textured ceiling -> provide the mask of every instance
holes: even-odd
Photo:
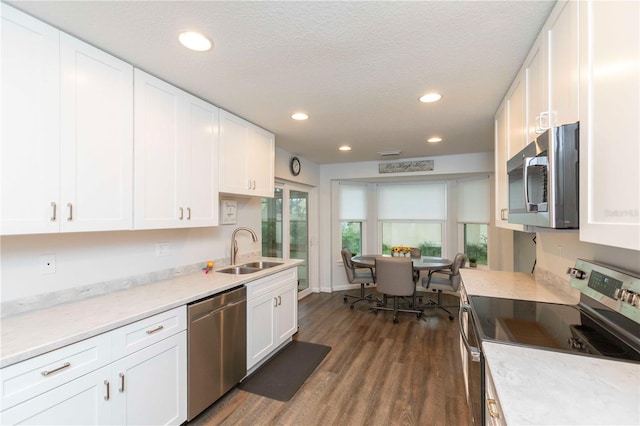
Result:
[[[401,158],[493,151],[493,115],[555,2],[543,1],[510,1],[336,2],[316,1],[284,2],[206,1],[200,2],[134,1],[17,2],[9,3],[144,70],[275,133],[277,146],[320,164],[353,161],[379,160],[378,151],[402,150]],[[207,53],[190,52],[177,43],[177,34],[185,30],[198,30],[212,39],[216,47]],[[441,102],[423,105],[416,99],[431,89],[444,94]],[[289,115],[302,110],[311,116],[307,122],[294,122]],[[436,145],[425,142],[433,134],[445,139]],[[350,144],[354,150],[345,154],[336,150],[342,144]]]

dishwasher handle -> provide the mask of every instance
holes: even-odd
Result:
[[[471,357],[472,362],[480,362],[480,352],[479,348],[471,346],[469,342],[468,338],[464,330],[463,321],[463,313],[467,312],[470,317],[472,314],[471,306],[468,304],[461,304],[460,307],[458,319],[459,325],[459,330],[464,344]],[[469,320],[469,328],[473,327],[473,324]]]
[[[208,312],[204,312],[194,315],[189,319],[191,323],[194,323],[209,317],[218,313],[225,310],[230,309],[237,305],[246,303],[246,299],[238,301],[221,306],[215,309],[209,310]]]

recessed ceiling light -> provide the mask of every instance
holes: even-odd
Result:
[[[428,139],[427,142],[431,143],[435,143],[443,141],[441,137],[432,137]]]
[[[441,99],[443,95],[433,92],[435,93],[430,93],[426,94],[419,98],[420,102],[427,103],[435,102]]]
[[[211,49],[212,45],[211,41],[207,37],[197,32],[186,31],[179,35],[179,40],[181,44],[190,49],[196,51],[206,51]]]
[[[300,112],[296,113],[294,113],[291,117],[292,119],[300,121],[306,120],[310,117],[307,114]]]
[[[351,147],[347,145],[342,145],[344,146],[340,146],[339,149],[341,151],[350,151],[351,149]]]

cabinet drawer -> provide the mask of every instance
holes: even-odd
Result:
[[[110,348],[111,336],[109,332],[18,363],[1,369],[2,394],[1,399],[2,410],[6,409],[104,366],[111,362],[111,353]]]
[[[116,360],[162,340],[181,331],[186,330],[186,306],[183,306],[164,312],[117,329],[112,332],[113,359]]]
[[[258,297],[269,292],[283,284],[292,280],[297,281],[297,268],[291,268],[268,277],[251,282],[246,284],[247,290],[247,299],[250,300],[253,298]]]

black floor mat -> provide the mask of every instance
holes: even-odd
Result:
[[[280,401],[287,401],[292,398],[305,381],[322,361],[332,347],[306,342],[292,341],[273,357],[239,385],[239,389]]]

